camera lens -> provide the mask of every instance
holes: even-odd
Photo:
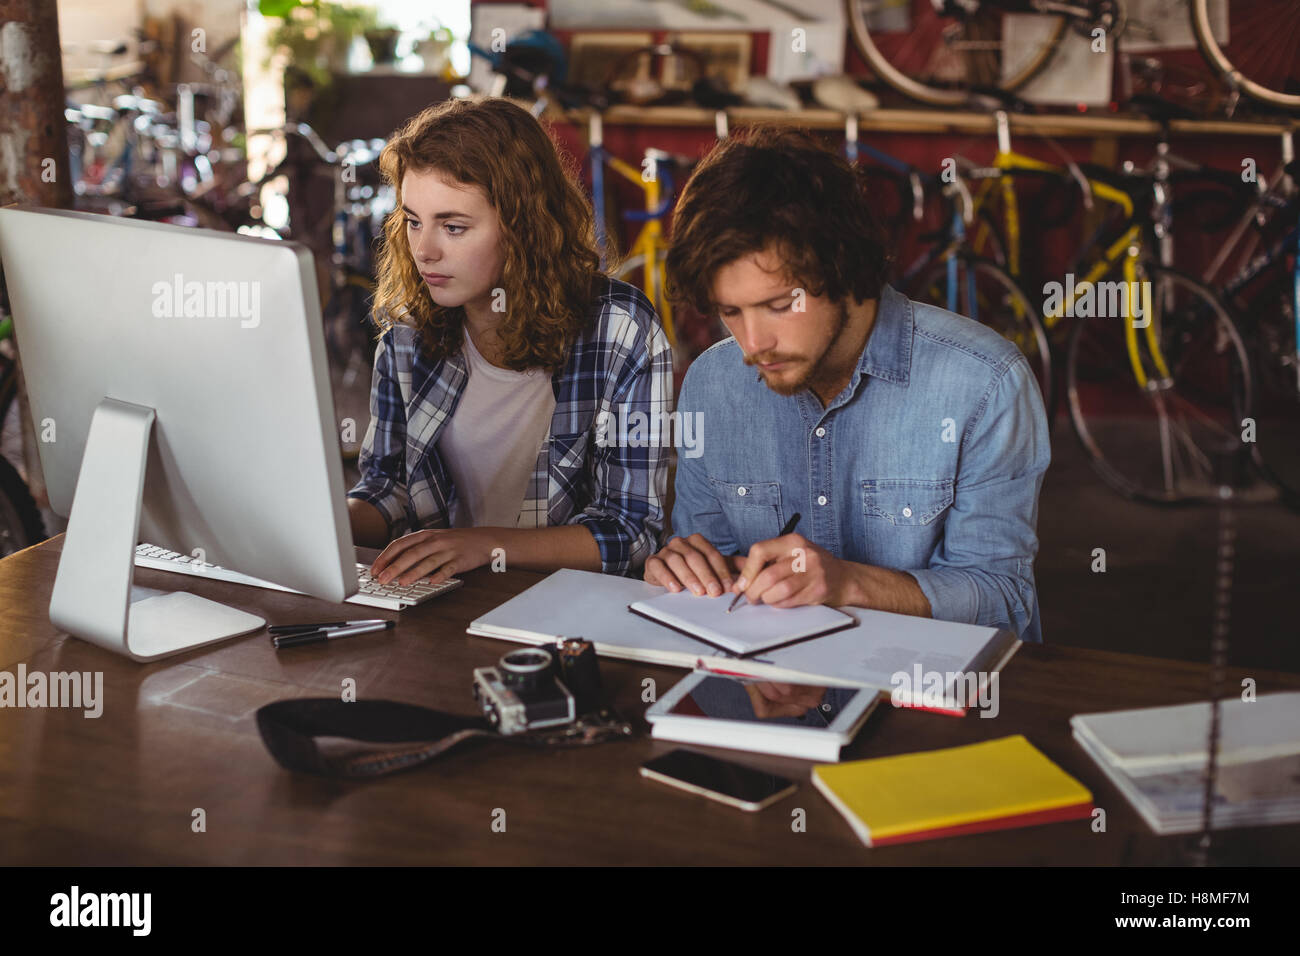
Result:
[[[509,652],[501,658],[499,664],[503,683],[519,691],[526,691],[537,687],[541,678],[550,673],[553,665],[553,659],[549,651],[536,648],[529,648]]]

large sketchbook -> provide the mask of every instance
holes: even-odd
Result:
[[[471,623],[467,631],[475,635],[539,645],[552,643],[559,637],[582,637],[592,642],[598,655],[768,680],[889,690],[903,703],[930,707],[922,693],[932,689],[926,679],[938,676],[946,694],[962,685],[964,674],[978,673],[985,677],[1001,668],[1021,645],[1013,633],[1004,629],[934,620],[851,607],[840,609],[855,622],[844,629],[742,658],[629,611],[629,605],[665,596],[665,589],[637,580],[577,570],[559,570]],[[900,687],[899,674],[907,674],[907,687]]]

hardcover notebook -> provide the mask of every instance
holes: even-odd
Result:
[[[857,623],[853,617],[832,607],[810,606],[783,609],[752,604],[743,599],[732,613],[725,613],[736,595],[727,593],[717,597],[698,596],[689,591],[673,592],[629,605],[631,611],[693,637],[740,655],[752,654],[808,638],[852,627]]]
[[[812,781],[869,847],[1090,817],[1092,810],[1092,794],[1034,747],[1022,734],[970,745],[841,764],[820,765],[813,769]]]

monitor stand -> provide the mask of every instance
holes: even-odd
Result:
[[[252,632],[266,624],[263,618],[183,591],[161,592],[132,586],[149,442],[156,415],[155,409],[106,397],[93,412],[50,605],[50,621],[69,634],[142,663]]]

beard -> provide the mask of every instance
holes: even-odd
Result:
[[[805,368],[797,378],[789,382],[781,381],[774,382],[759,368],[759,376],[767,387],[777,394],[788,397],[798,394],[825,376],[826,370],[822,368],[826,357],[838,342],[848,324],[849,312],[847,299],[839,304],[838,313],[835,327],[827,343],[815,358],[809,359],[799,356],[784,356],[777,354],[745,356],[743,360],[745,365],[754,366],[761,360],[768,363],[778,361],[805,364]]]

